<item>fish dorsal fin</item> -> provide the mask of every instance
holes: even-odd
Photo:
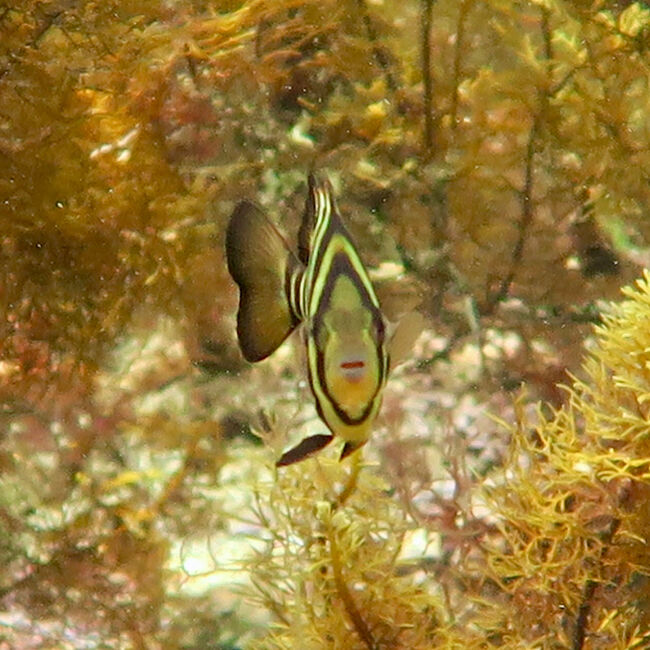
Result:
[[[300,319],[287,298],[287,288],[295,284],[291,278],[302,271],[302,266],[290,250],[283,236],[255,204],[243,200],[236,206],[229,223],[226,236],[226,255],[229,272],[239,287],[240,299],[237,320],[237,334],[242,353],[247,360],[253,362],[261,360],[272,354],[294,329]]]
[[[390,371],[406,360],[425,326],[425,319],[423,315],[417,311],[413,311],[403,316],[396,326],[389,340],[388,344]]]
[[[313,238],[315,234],[315,230],[324,217],[328,217],[332,214],[338,215],[331,185],[327,178],[319,178],[314,173],[310,173],[308,179],[308,193],[302,220],[298,235],[298,257],[303,265],[307,265],[313,249]]]
[[[309,259],[311,248],[311,235],[314,229],[315,213],[315,198],[313,188],[316,181],[314,175],[310,174],[308,178],[308,192],[302,220],[298,234],[298,256],[302,264],[306,266]]]

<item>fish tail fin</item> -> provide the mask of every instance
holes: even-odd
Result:
[[[226,234],[226,255],[229,272],[239,287],[240,297],[237,319],[237,331],[239,343],[244,357],[251,362],[260,361],[275,351],[299,323],[300,319],[293,294],[297,285],[296,276],[301,270],[300,265],[291,252],[284,238],[258,207],[247,201],[242,201],[236,207],[231,217]],[[290,301],[288,294],[290,288],[292,292]]]

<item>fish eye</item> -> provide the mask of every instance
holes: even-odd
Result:
[[[385,324],[381,318],[375,318],[372,322],[372,329],[375,339],[380,342],[384,340],[385,336]]]

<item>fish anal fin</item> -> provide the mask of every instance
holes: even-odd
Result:
[[[254,362],[264,359],[278,348],[300,321],[288,302],[286,291],[288,274],[301,267],[281,234],[256,205],[245,200],[237,205],[230,220],[226,235],[226,253],[228,269],[241,291],[237,321],[237,332],[242,353],[247,360]]]
[[[334,436],[330,434],[317,434],[304,439],[297,445],[283,454],[276,463],[276,467],[286,466],[300,461],[306,458],[312,454],[322,449],[332,441]]]

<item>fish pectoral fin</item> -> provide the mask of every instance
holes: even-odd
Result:
[[[242,353],[247,360],[254,362],[264,359],[278,348],[300,321],[292,309],[287,296],[288,276],[300,268],[299,262],[295,259],[282,235],[257,206],[247,201],[242,201],[236,207],[231,217],[226,234],[226,255],[229,272],[240,288],[240,297],[237,321],[237,332]]]
[[[300,461],[306,458],[312,454],[322,449],[332,441],[334,436],[330,434],[317,434],[304,439],[297,445],[283,454],[276,463],[276,467],[286,466]]]
[[[423,315],[416,311],[407,314],[399,321],[388,343],[389,360],[390,364],[389,370],[391,371],[398,365],[405,361],[424,328],[425,324],[425,319]]]
[[[374,289],[383,313],[387,320],[391,322],[399,322],[404,315],[418,309],[423,300],[422,296],[426,293],[426,288],[423,283],[415,278],[410,274],[406,275],[402,273],[382,276],[383,268],[381,266],[370,274]]]
[[[364,442],[356,443],[346,442],[343,447],[341,453],[339,461],[345,460],[344,459],[355,451],[359,449],[364,445],[366,441],[362,441]]]

